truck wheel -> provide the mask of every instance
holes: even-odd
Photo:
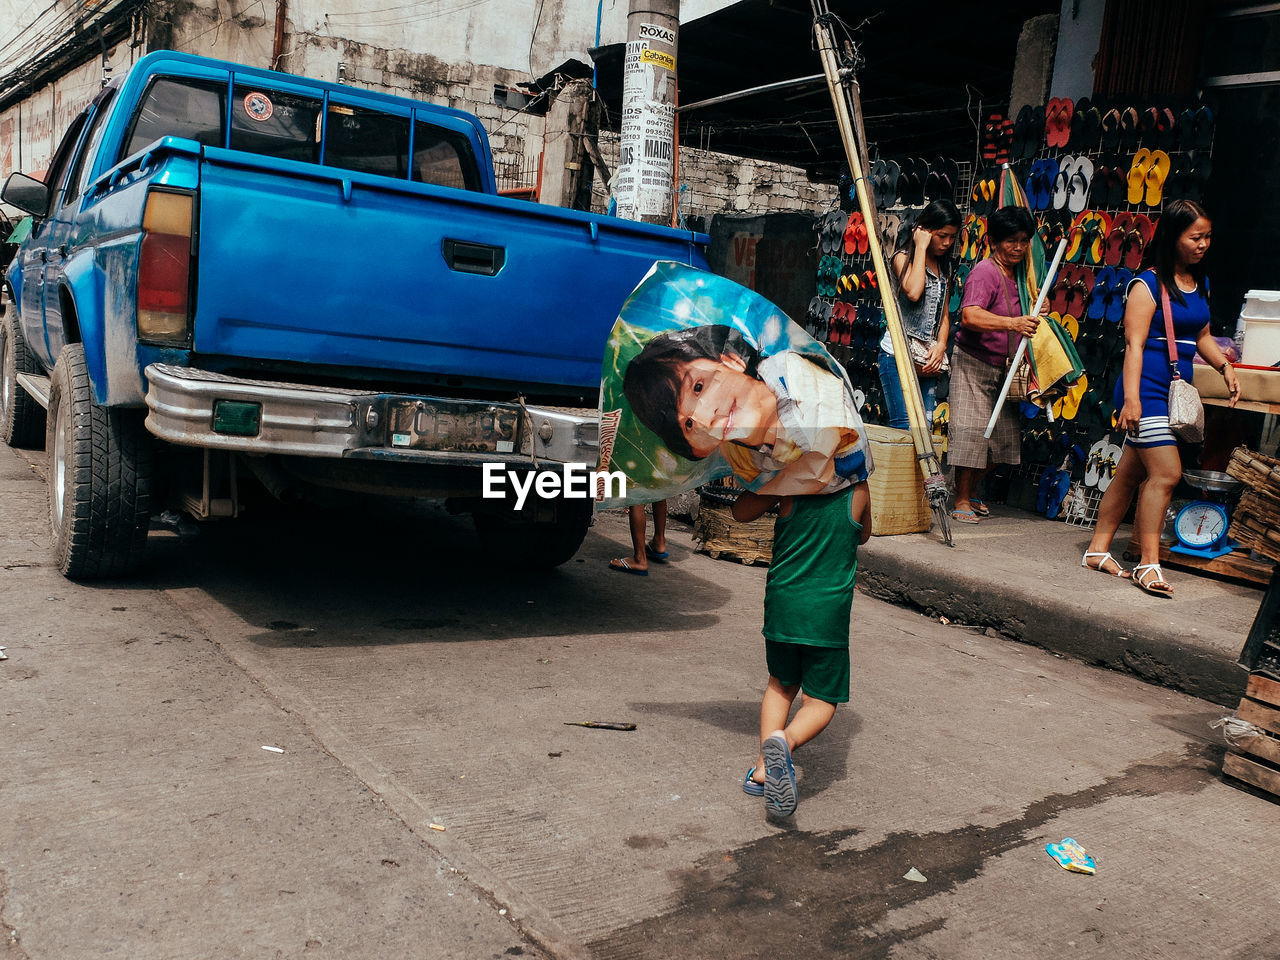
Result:
[[[13,447],[38,449],[45,439],[45,410],[17,384],[17,373],[41,373],[40,368],[28,351],[13,311],[8,308],[0,325],[0,440]]]
[[[557,504],[555,519],[535,522],[520,522],[512,512],[492,513],[479,511],[472,516],[486,554],[518,568],[533,569],[549,569],[567,562],[579,549],[591,523],[593,508],[591,500],[566,500]]]
[[[144,552],[151,505],[152,444],[140,411],[105,407],[94,404],[82,344],[65,345],[54,367],[48,412],[46,446],[50,454],[49,489],[50,516],[58,569],[70,579],[92,579],[128,575],[138,567]]]

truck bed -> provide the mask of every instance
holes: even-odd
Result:
[[[690,262],[695,250],[690,234],[489,195],[384,178],[207,147],[201,163],[194,351],[198,354],[362,368],[444,376],[459,384],[504,383],[593,389],[598,386],[603,347],[620,305],[657,258]],[[299,310],[299,304],[322,305],[322,310]]]

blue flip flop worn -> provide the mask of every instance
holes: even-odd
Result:
[[[616,558],[609,561],[609,569],[613,571],[623,573],[640,576],[648,576],[648,570],[635,568],[631,564],[627,559]]]
[[[742,789],[745,794],[755,797],[762,797],[765,793],[765,785],[754,780],[753,776],[757,768],[754,766],[747,771],[742,784]]]
[[[794,766],[785,736],[780,732],[772,735],[763,742],[762,748],[765,765],[765,794],[766,806],[770,813],[780,816],[788,816],[794,813],[798,804]]]
[[[669,557],[669,551],[655,551],[651,545],[647,544],[645,548],[648,559],[658,562],[666,562]]]

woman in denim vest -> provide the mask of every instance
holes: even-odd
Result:
[[[948,303],[951,274],[947,261],[961,224],[961,215],[953,202],[943,199],[933,201],[921,211],[914,224],[901,232],[892,261],[892,275],[896,280],[899,312],[905,334],[909,338],[932,343],[924,363],[915,365],[927,417],[931,423],[936,403],[938,376],[946,359],[950,328]],[[879,365],[883,392],[889,415],[889,426],[907,430],[910,425],[891,338],[887,329],[880,343]]]

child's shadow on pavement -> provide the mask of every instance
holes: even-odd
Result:
[[[805,797],[812,798],[845,779],[847,774],[850,744],[856,740],[863,727],[862,718],[845,703],[838,707],[830,725],[817,737],[796,751],[795,760],[801,789]],[[628,705],[634,712],[681,717],[703,722],[746,738],[758,737],[759,713],[758,701],[744,699],[694,702],[634,702]]]

